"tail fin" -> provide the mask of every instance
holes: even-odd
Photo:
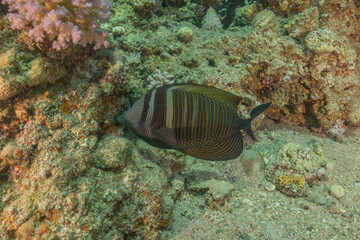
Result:
[[[251,121],[256,117],[265,111],[271,104],[271,102],[269,102],[267,103],[261,104],[255,107],[250,113],[250,118],[248,119],[246,119],[244,131],[255,141],[256,141],[255,137],[251,128]]]
[[[250,119],[252,120],[256,117],[262,113],[270,106],[272,102],[266,102],[268,103],[264,103],[257,106],[253,109],[252,110],[250,113]]]

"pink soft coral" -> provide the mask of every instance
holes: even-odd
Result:
[[[72,44],[77,44],[85,47],[89,43],[94,43],[94,49],[99,49],[102,45],[106,47],[110,44],[106,41],[107,33],[98,31],[100,23],[108,21],[110,14],[111,5],[109,0],[2,0],[2,4],[8,4],[10,12],[8,16],[12,27],[14,29],[27,31],[28,36],[38,42],[51,42],[53,48],[60,51],[68,47]]]

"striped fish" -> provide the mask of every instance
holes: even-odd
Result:
[[[241,154],[243,147],[243,142],[241,130],[243,130],[255,140],[251,127],[251,120],[263,112],[270,106],[271,102],[259,105],[252,110],[249,119],[241,119],[237,112],[237,107],[241,99],[240,97],[220,89],[206,86],[189,84],[173,84],[151,89],[144,95],[127,111],[118,117],[118,121],[131,129],[142,139],[151,145],[161,148],[176,149],[184,153],[197,158],[208,160],[228,160],[236,158]]]

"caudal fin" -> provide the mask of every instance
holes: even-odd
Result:
[[[250,113],[250,119],[252,120],[256,117],[262,113],[270,106],[272,102],[266,102],[268,103],[264,103],[257,106],[253,109],[252,110]]]
[[[271,104],[271,102],[269,102],[267,103],[261,104],[255,107],[250,113],[250,118],[246,120],[245,128],[243,130],[255,141],[256,141],[255,137],[251,128],[251,121],[256,117],[265,111]]]

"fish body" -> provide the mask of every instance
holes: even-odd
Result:
[[[206,160],[228,160],[233,159],[239,156],[243,149],[243,142],[241,130],[245,131],[255,140],[254,136],[251,129],[251,120],[267,109],[271,103],[262,104],[256,107],[251,111],[249,119],[241,119],[237,112],[237,106],[242,98],[223,90],[207,86],[191,84],[171,84],[151,89],[145,94],[127,111],[118,117],[118,121],[131,129],[142,139],[151,145],[161,148],[176,149],[189,155],[198,158]]]

